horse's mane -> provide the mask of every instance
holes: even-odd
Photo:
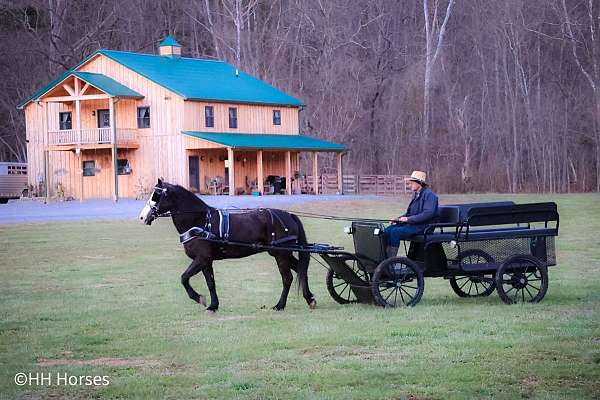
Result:
[[[207,204],[199,198],[193,193],[183,187],[179,185],[173,184],[169,184],[172,189],[175,189],[175,193],[184,201],[190,201],[193,205],[201,207],[204,209],[209,208]]]

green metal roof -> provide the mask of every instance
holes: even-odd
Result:
[[[21,109],[29,102],[40,98],[69,77],[71,76],[75,76],[88,83],[92,86],[111,96],[129,98],[143,98],[144,96],[133,90],[125,86],[105,75],[96,73],[84,72],[68,70],[43,88],[35,93],[29,98],[18,104],[17,108]]]
[[[160,44],[159,46],[161,47],[164,46],[168,46],[181,47],[181,45],[171,36],[169,36],[163,40]]]
[[[118,97],[143,98],[144,96],[105,75],[96,73],[74,71],[70,74],[79,78],[111,96]]]
[[[316,151],[345,151],[345,146],[343,145],[319,139],[297,134],[261,134],[239,133],[219,133],[213,132],[183,131],[182,133],[189,136],[219,144],[236,149],[270,149]]]
[[[223,61],[180,57],[172,57],[148,54],[99,49],[70,70],[64,73],[45,87],[37,91],[30,97],[20,103],[17,107],[21,108],[31,101],[36,99],[62,81],[71,72],[75,70],[97,55],[101,54],[130,69],[187,100],[243,103],[254,104],[279,105],[299,107],[305,105],[302,101],[274,87],[269,84],[246,73]]]
[[[299,106],[304,105],[301,101],[279,90],[265,82],[239,70],[236,77],[236,67],[222,61],[181,57],[168,57],[157,55],[126,52],[110,50],[99,50],[98,52],[129,68],[152,81],[174,92],[187,100],[196,100],[245,103]]]

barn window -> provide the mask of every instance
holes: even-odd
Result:
[[[94,160],[91,160],[87,161],[83,161],[83,176],[95,176],[95,162]]]
[[[138,128],[150,128],[150,114],[149,107],[138,107],[137,110],[137,122]]]
[[[205,127],[214,127],[214,107],[212,106],[205,106]]]
[[[237,122],[237,108],[229,108],[229,128],[236,128],[238,127]]]
[[[132,173],[132,169],[129,163],[128,159],[118,159],[117,162],[117,171],[118,175],[128,175]]]
[[[72,119],[71,112],[60,112],[59,115],[59,129],[62,130],[68,130],[72,129]]]
[[[273,125],[281,125],[281,111],[279,110],[273,110]]]

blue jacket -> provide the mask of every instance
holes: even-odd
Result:
[[[438,215],[438,197],[430,188],[426,187],[420,191],[414,193],[405,215],[403,215],[408,217],[408,224],[420,229],[424,229],[428,224],[433,223]]]

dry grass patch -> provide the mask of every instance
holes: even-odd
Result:
[[[54,359],[38,358],[36,365],[40,367],[71,366],[84,366],[86,365],[98,367],[124,368],[131,367],[156,367],[160,365],[159,361],[139,358],[108,358],[104,357],[90,360],[80,360],[68,358],[58,359]]]

